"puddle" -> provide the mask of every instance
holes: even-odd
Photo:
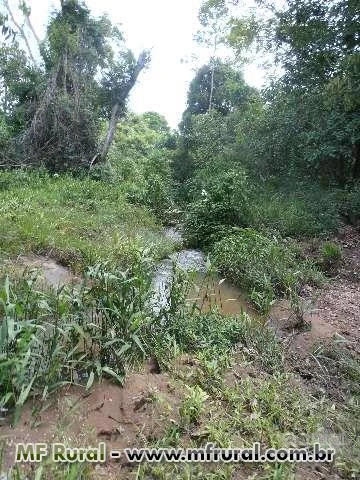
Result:
[[[248,302],[244,293],[225,280],[215,277],[207,277],[203,275],[197,275],[194,286],[188,295],[188,301],[189,307],[195,303],[200,308],[202,312],[206,312],[216,307],[217,307],[222,314],[229,315],[235,315],[244,311],[254,316],[255,311]]]

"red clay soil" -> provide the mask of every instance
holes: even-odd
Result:
[[[19,423],[15,428],[5,425],[0,428],[0,441],[6,441],[5,467],[12,465],[14,457],[14,445],[19,442],[26,443],[38,442],[50,444],[56,442],[62,442],[71,447],[90,446],[97,446],[99,442],[106,442],[108,451],[112,449],[121,449],[148,445],[163,435],[165,427],[171,420],[177,418],[179,399],[174,388],[166,374],[134,373],[128,375],[125,385],[120,387],[106,380],[95,386],[87,394],[82,387],[71,386],[64,388],[51,398],[51,404],[35,417],[32,403],[27,404]],[[97,471],[102,469],[107,478],[128,478],[128,466],[122,463],[110,461],[105,465],[98,466]]]
[[[336,272],[324,287],[317,289],[309,287],[304,288],[302,293],[304,310],[304,321],[310,327],[306,330],[300,330],[297,321],[291,313],[288,303],[284,301],[277,302],[272,311],[270,323],[284,340],[285,345],[300,357],[305,357],[319,341],[326,341],[333,338],[344,339],[349,349],[360,353],[360,233],[352,227],[344,227],[335,238],[330,239],[341,246],[343,253],[343,260]]]

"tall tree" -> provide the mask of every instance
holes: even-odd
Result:
[[[125,109],[126,101],[131,90],[135,84],[140,73],[148,64],[150,60],[150,55],[149,51],[143,51],[135,62],[134,56],[129,52],[125,62],[123,56],[118,63],[113,63],[111,68],[104,79],[103,84],[104,88],[108,91],[111,102],[111,113],[106,136],[102,146],[100,154],[96,154],[92,161],[93,164],[99,157],[101,161],[105,161],[112,143],[118,122],[120,117],[124,115]]]
[[[228,26],[226,18],[228,11],[226,0],[205,0],[200,7],[198,18],[202,28],[195,37],[198,42],[207,46],[211,52],[209,63],[210,67],[210,84],[208,102],[208,111],[210,112],[213,107],[213,100],[215,84],[215,77],[216,59],[219,46],[224,43]]]
[[[336,179],[342,183],[360,176],[360,106],[359,101],[360,67],[360,39],[358,27],[360,20],[360,8],[358,0],[287,0],[284,8],[270,7],[268,1],[256,0],[259,5],[267,11],[256,23],[252,17],[247,24],[253,28],[253,38],[264,48],[271,51],[283,69],[283,74],[267,94],[267,112],[264,118],[265,123],[260,127],[259,134],[269,145],[262,148],[259,157],[266,158],[270,168],[279,167],[282,171],[297,170],[324,178]],[[243,47],[244,29],[236,28],[237,22],[233,21],[233,29],[229,38],[231,44],[237,51]],[[245,26],[246,19],[240,17],[238,23]]]
[[[34,89],[31,102],[20,105],[27,112],[24,116],[26,123],[24,130],[14,144],[13,154],[24,162],[44,165],[52,170],[85,167],[90,165],[95,161],[105,161],[120,117],[124,114],[127,98],[141,71],[149,62],[149,52],[143,52],[136,61],[132,52],[127,49],[122,35],[118,28],[113,26],[107,17],[94,18],[82,0],[62,0],[60,10],[53,15],[49,22],[45,41],[39,43],[42,62],[38,71],[42,80]],[[108,132],[103,143],[99,144],[98,138],[100,121],[104,115],[109,121]],[[30,20],[30,8],[22,1],[21,8],[26,22],[32,32]],[[29,50],[28,55],[29,61],[24,63],[33,64],[34,57]],[[4,83],[12,84],[10,79],[3,76]]]

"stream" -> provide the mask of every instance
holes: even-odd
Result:
[[[204,253],[200,250],[192,249],[181,249],[172,254],[166,259],[159,263],[153,279],[153,288],[155,292],[154,299],[153,308],[158,311],[168,305],[169,289],[172,281],[174,264],[175,266],[187,272],[194,272],[194,283],[187,296],[187,302],[190,306],[195,303],[203,313],[216,306],[221,313],[231,315],[240,313],[244,311],[250,314],[254,314],[254,310],[246,299],[246,295],[241,290],[225,280],[213,274],[207,274],[206,257]],[[174,227],[167,227],[164,231],[165,236],[176,243],[180,247],[184,241],[181,232]]]

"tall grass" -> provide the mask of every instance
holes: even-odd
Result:
[[[342,202],[341,192],[322,188],[305,183],[301,184],[292,182],[287,185],[255,185],[250,196],[252,215],[251,225],[257,229],[286,236],[301,237],[311,237],[336,231],[340,224],[340,213]]]
[[[24,175],[21,171],[11,172],[0,172],[0,256],[18,255],[30,252],[50,255],[62,263],[80,271],[86,266],[100,261],[109,260],[127,267],[133,263],[132,250],[133,246],[142,248],[152,244],[154,256],[162,257],[172,248],[164,237],[154,218],[146,209],[129,204],[126,200],[126,192],[122,184],[94,180],[88,177],[81,179],[66,175],[52,176],[40,171],[28,172]]]
[[[268,314],[272,303],[277,296],[286,294],[290,296],[298,293],[302,285],[306,283],[319,283],[323,277],[311,260],[303,259],[295,247],[290,243],[274,236],[270,237],[253,229],[240,229],[215,244],[212,251],[212,256],[215,264],[226,277],[250,293],[250,297],[262,313]]]
[[[139,336],[140,329],[146,321],[148,313],[146,307],[151,290],[150,283],[151,258],[146,256],[147,251],[142,251],[132,269],[124,271],[102,264],[98,264],[88,269],[80,285],[52,290],[40,290],[37,285],[36,278],[26,273],[20,278],[11,280],[6,276],[0,290],[0,382],[1,386],[0,405],[1,409],[14,408],[14,422],[18,420],[21,408],[30,396],[35,397],[41,402],[54,390],[67,383],[83,383],[89,389],[95,378],[105,375],[113,377],[121,383],[124,378],[126,366],[144,355],[145,351]]]

